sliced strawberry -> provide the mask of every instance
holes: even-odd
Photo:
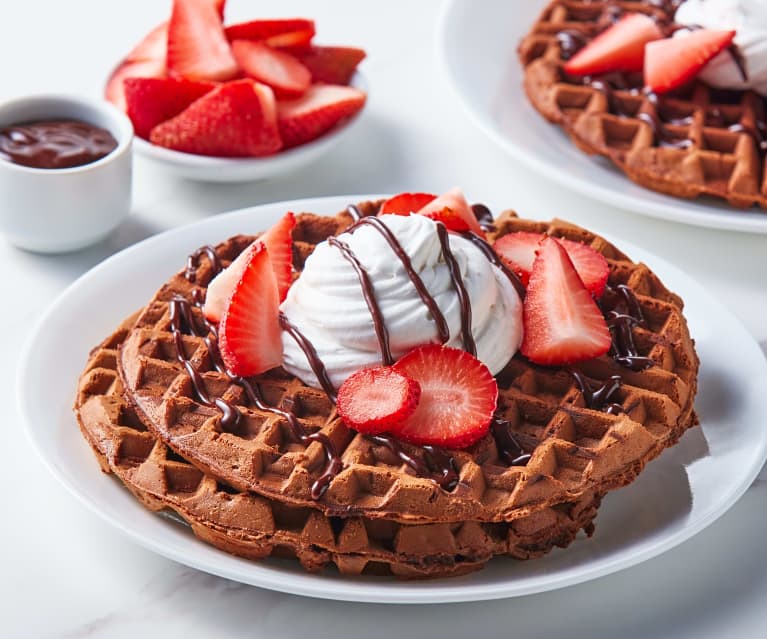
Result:
[[[292,282],[292,231],[295,226],[295,217],[292,212],[288,212],[273,226],[255,240],[253,244],[259,243],[266,246],[275,275],[278,288],[279,302],[283,301]],[[226,307],[227,302],[244,271],[249,259],[249,250],[245,249],[226,269],[224,269],[208,284],[203,312],[207,319],[214,322],[220,321]]]
[[[412,415],[400,424],[391,428],[392,433],[403,440],[420,445],[436,445],[448,448],[462,448],[467,447],[479,440],[488,432],[490,422],[497,405],[498,389],[494,377],[483,363],[468,353],[458,349],[431,344],[416,348],[397,361],[393,368],[399,372],[417,381],[421,387],[421,396],[418,406]]]
[[[285,147],[291,147],[311,141],[323,134],[339,123],[348,119],[362,109],[366,100],[366,93],[346,86],[319,84],[313,84],[302,97],[294,100],[286,100],[278,102],[278,126]]]
[[[243,40],[233,40],[231,44],[232,52],[239,65],[245,74],[272,87],[277,98],[293,98],[301,96],[309,87],[311,83],[311,72],[294,57],[259,41]]]
[[[331,84],[348,85],[357,67],[366,56],[366,52],[362,49],[352,47],[330,46],[313,46],[306,48],[291,49],[289,52],[297,57],[310,71],[313,82],[323,82]]]
[[[130,53],[126,56],[125,61],[130,62],[152,60],[165,60],[167,48],[167,42],[168,22],[163,22],[149,32]]]
[[[208,81],[225,81],[234,77],[239,73],[239,68],[233,56],[228,42],[224,33],[221,15],[216,5],[208,0],[174,0],[172,12],[168,27],[167,66],[169,75],[193,80]]]
[[[225,28],[226,37],[231,41],[242,39],[251,40],[262,40],[271,46],[307,46],[315,35],[315,24],[313,20],[302,18],[291,18],[289,19],[273,19],[253,20],[248,22],[231,25]]]
[[[592,75],[615,71],[641,71],[643,67],[646,43],[662,39],[664,35],[657,23],[649,17],[640,13],[629,13],[592,40],[563,66],[567,73],[578,75]]]
[[[148,139],[151,131],[156,125],[169,119],[180,113],[198,98],[212,90],[216,85],[212,83],[166,78],[126,78],[124,82],[126,105],[126,112],[133,124],[136,135],[143,138]]]
[[[386,200],[381,207],[378,215],[389,214],[402,215],[406,216],[417,212],[430,202],[436,199],[436,195],[425,193],[401,193]]]
[[[260,243],[255,243],[248,247],[245,268],[229,299],[219,326],[219,345],[222,358],[227,368],[232,374],[246,377],[260,374],[280,365],[282,361],[281,331],[278,318],[279,305],[277,284],[266,247]]]
[[[520,350],[524,355],[537,364],[552,365],[569,364],[594,358],[607,353],[611,344],[611,336],[604,317],[578,275],[564,247],[554,239],[546,237],[541,244],[533,265],[523,309],[524,337]]]
[[[454,188],[441,195],[420,209],[417,214],[424,215],[432,219],[443,222],[449,230],[461,231],[469,230],[484,238],[484,233],[465,197],[460,189]]]
[[[150,141],[155,144],[183,152],[206,155],[228,157],[264,156],[274,153],[281,148],[281,142],[277,128],[275,103],[272,89],[249,79],[244,79],[220,85],[194,102],[178,115],[156,126],[150,133]]]
[[[360,370],[348,377],[338,390],[337,401],[338,413],[347,426],[366,434],[378,434],[388,430],[402,422],[413,414],[419,402],[421,390],[418,382],[389,367],[379,367]]]
[[[699,29],[677,37],[669,38],[648,44],[646,49],[644,69],[645,85],[655,93],[663,93],[680,86],[695,76],[706,63],[731,44],[736,32],[704,29]]]
[[[493,249],[509,268],[519,276],[523,284],[527,286],[540,243],[545,236],[539,233],[525,232],[515,232],[502,236],[493,245]],[[609,275],[609,266],[606,259],[599,253],[587,245],[564,238],[555,238],[566,250],[586,288],[597,298],[602,295]]]

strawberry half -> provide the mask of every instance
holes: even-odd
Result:
[[[215,84],[178,79],[166,78],[126,78],[124,82],[124,86],[126,105],[126,112],[133,124],[136,135],[145,139],[149,138],[150,132],[156,125],[169,119],[180,113],[194,101],[215,88]]]
[[[595,358],[606,353],[611,346],[611,336],[605,320],[591,295],[584,285],[564,247],[552,238],[544,237],[534,262],[523,307],[524,338],[520,349],[521,353],[537,364],[556,365],[568,364]]]
[[[319,84],[313,84],[302,97],[294,100],[278,101],[278,127],[285,147],[291,147],[308,142],[320,136],[339,123],[351,117],[361,110],[366,100],[366,93],[346,86]]]
[[[378,215],[391,214],[407,216],[412,213],[416,213],[429,203],[436,199],[436,195],[425,193],[401,193],[386,200],[381,207]]]
[[[348,85],[357,67],[366,56],[366,52],[362,49],[351,47],[329,46],[319,46],[315,45],[304,49],[299,48],[289,50],[311,73],[312,81],[341,85]]]
[[[663,93],[682,85],[695,76],[706,63],[731,44],[735,36],[736,31],[723,31],[704,29],[699,29],[677,37],[669,38],[648,44],[646,50],[644,68],[644,75],[646,87],[656,93]]]
[[[419,383],[413,379],[389,367],[379,367],[360,370],[348,377],[337,391],[337,407],[339,415],[346,425],[362,433],[369,434],[378,434],[388,430],[411,416],[418,406],[421,390]]]
[[[246,79],[222,84],[197,100],[175,117],[156,126],[151,132],[149,138],[155,144],[179,151],[204,155],[232,157],[264,156],[274,153],[282,147],[277,127],[275,102],[272,90],[265,85]]]
[[[278,288],[279,302],[283,301],[292,282],[292,231],[295,226],[295,215],[291,212],[287,212],[277,223],[264,233],[251,244],[262,244],[267,248],[269,257],[275,276]],[[218,274],[208,285],[203,312],[207,319],[214,322],[220,321],[226,307],[227,302],[241,277],[251,256],[247,248],[225,269]]]
[[[232,374],[246,377],[260,374],[282,364],[283,353],[278,315],[279,307],[277,284],[266,247],[260,243],[253,243],[246,249],[247,257],[244,270],[229,299],[219,326],[219,345],[222,358],[227,368]]]
[[[468,447],[483,437],[488,431],[491,420],[497,405],[498,389],[494,377],[483,363],[468,353],[458,349],[431,344],[416,348],[397,361],[393,368],[404,375],[417,381],[421,388],[421,398],[415,411],[410,417],[391,429],[392,434],[406,441],[421,445],[436,445],[454,449]]]
[[[167,66],[169,75],[198,81],[225,81],[235,77],[239,72],[239,68],[233,56],[224,32],[221,14],[218,7],[209,0],[174,0],[168,28],[167,55]]]
[[[519,231],[502,236],[493,245],[493,249],[509,268],[519,276],[523,284],[527,286],[540,243],[547,236],[537,233]],[[589,292],[597,298],[602,296],[609,274],[609,265],[604,256],[585,244],[563,238],[553,238],[564,247],[573,263],[578,274]]]
[[[292,18],[288,19],[272,19],[254,20],[227,26],[225,30],[226,37],[231,41],[242,39],[249,40],[260,40],[271,46],[291,46],[304,47],[308,46],[315,34],[315,24],[313,20],[302,18]]]
[[[231,46],[234,57],[245,74],[272,87],[277,98],[292,98],[301,96],[309,87],[311,83],[311,72],[293,56],[258,41],[244,40],[232,40]]]
[[[640,13],[629,13],[592,40],[563,66],[566,73],[577,75],[592,75],[615,71],[642,71],[646,44],[664,37],[660,27],[649,17]]]
[[[454,188],[441,195],[416,212],[433,220],[443,222],[448,229],[459,232],[469,230],[484,238],[484,233],[465,197],[460,189]]]

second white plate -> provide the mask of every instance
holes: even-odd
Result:
[[[559,128],[545,121],[528,102],[522,87],[522,71],[516,51],[519,42],[531,27],[547,0],[529,0],[525,2],[450,0],[446,3],[438,28],[437,42],[438,52],[453,87],[472,118],[490,138],[527,166],[579,193],[640,214],[693,225],[746,232],[767,233],[767,214],[757,209],[742,211],[712,199],[686,200],[651,191],[632,182],[606,159],[585,156]],[[456,47],[455,42],[469,42],[471,46]]]
[[[569,547],[528,563],[497,557],[483,570],[461,578],[413,582],[377,577],[348,578],[329,571],[320,575],[305,574],[295,561],[273,559],[255,563],[226,554],[196,539],[188,528],[149,512],[117,481],[101,473],[92,452],[79,433],[71,408],[77,381],[90,349],[113,331],[122,319],[146,303],[165,279],[184,265],[188,254],[202,245],[216,243],[235,233],[251,233],[267,228],[288,210],[333,214],[351,203],[378,196],[345,196],[276,203],[221,215],[147,239],[106,260],[71,285],[41,318],[24,351],[18,376],[19,408],[32,442],[53,474],[87,505],[141,545],[173,560],[226,578],[269,589],[313,597],[377,603],[440,603],[503,598],[545,591],[586,581],[640,563],[683,542],[722,515],[747,489],[767,458],[767,430],[763,426],[763,397],[767,382],[767,364],[756,342],[734,316],[690,277],[652,254],[624,242],[619,244],[633,259],[645,262],[686,301],[686,312],[702,363],[696,407],[702,424],[648,466],[635,483],[607,496],[596,520],[596,533],[592,539],[580,537]]]

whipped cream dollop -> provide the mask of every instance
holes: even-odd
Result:
[[[280,310],[313,346],[334,387],[338,388],[348,376],[360,369],[382,364],[382,357],[372,315],[366,302],[357,272],[338,247],[326,241],[319,244],[308,258],[300,278],[293,284]],[[518,349],[522,339],[522,301],[507,276],[489,261],[482,251],[470,241],[456,234],[449,234],[449,244],[470,301],[471,326],[478,357],[495,374],[505,366]],[[416,346],[439,341],[437,324],[419,295],[404,266],[382,234],[371,225],[362,224],[352,232],[339,235],[337,239],[348,245],[368,274],[389,336],[390,348],[395,360]],[[385,215],[378,218],[391,230],[445,318],[449,331],[448,346],[462,348],[461,305],[442,251],[436,223],[427,217],[413,214],[409,216]],[[321,388],[304,351],[287,331],[283,331],[284,368],[309,385]]]
[[[721,52],[704,66],[699,76],[702,81],[714,87],[725,89],[739,90],[752,89],[763,95],[767,95],[767,0],[687,0],[675,12],[675,22],[679,25],[719,30],[736,30],[734,42],[741,55],[747,78],[744,78],[732,53],[727,50]]]

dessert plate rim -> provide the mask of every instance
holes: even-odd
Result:
[[[548,0],[540,0],[523,3],[509,3],[501,0],[473,3],[469,0],[448,0],[443,6],[437,25],[436,55],[454,93],[476,126],[497,145],[518,161],[540,174],[580,194],[637,214],[700,227],[752,233],[767,233],[767,212],[756,208],[739,210],[713,198],[683,199],[649,190],[634,183],[605,158],[588,156],[580,151],[559,127],[546,121],[529,103],[522,87],[522,71],[516,55],[516,47]],[[472,41],[472,47],[454,47],[456,41]]]
[[[700,398],[696,405],[702,423],[684,436],[679,444],[652,461],[635,483],[606,497],[596,521],[596,533],[591,540],[581,535],[567,548],[525,563],[497,557],[485,569],[463,577],[410,583],[382,577],[344,577],[331,570],[322,575],[305,574],[296,561],[273,559],[255,562],[231,556],[196,539],[188,528],[148,511],[114,478],[102,474],[93,453],[79,433],[72,409],[77,377],[86,363],[88,351],[113,331],[120,321],[147,302],[158,286],[157,273],[171,273],[183,266],[187,255],[201,245],[220,241],[233,234],[261,231],[288,210],[333,214],[350,203],[381,197],[374,195],[348,195],[266,204],[219,215],[155,235],[108,258],[75,281],[50,306],[37,323],[24,346],[17,376],[17,402],[25,431],[44,464],[78,499],[135,542],[162,556],[215,575],[271,590],[318,598],[377,603],[437,603],[485,600],[532,594],[577,584],[636,565],[676,546],[714,522],[747,490],[767,458],[767,430],[761,428],[760,388],[767,387],[767,362],[753,337],[730,311],[684,272],[647,251],[620,240],[619,244],[633,259],[643,261],[685,299],[691,329],[701,354]],[[40,387],[46,388],[47,401],[40,402]],[[731,353],[739,352],[738,361],[733,363]]]

